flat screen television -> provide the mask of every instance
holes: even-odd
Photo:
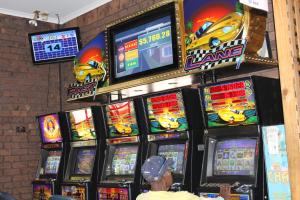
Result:
[[[45,164],[45,172],[46,176],[48,173],[49,175],[53,174],[57,174],[58,172],[60,162],[62,154],[62,152],[60,151],[50,151],[47,157]]]
[[[163,94],[150,97],[146,98],[147,106],[147,116],[149,121],[150,129],[150,133],[159,133],[177,131],[184,131],[188,129],[188,124],[186,116],[182,93],[180,92],[173,92],[171,93]]]
[[[71,130],[71,140],[74,141],[78,141],[95,140],[96,138],[96,133],[95,129],[93,116],[91,108],[86,108],[82,109],[69,111],[67,112],[68,118],[69,126]]]
[[[219,182],[217,183],[225,182],[246,181],[246,182],[254,184],[256,177],[258,161],[258,138],[244,138],[234,138],[220,139],[218,140],[211,138],[208,139],[208,150],[206,172],[206,177],[208,182]]]
[[[119,145],[121,146],[116,146],[111,148],[110,154],[107,167],[106,170],[106,175],[109,176],[130,176],[134,174],[135,173],[135,169],[137,158],[138,149],[138,145]]]
[[[108,45],[111,70],[111,79],[112,83],[124,81],[141,77],[142,76],[149,75],[163,71],[173,69],[178,67],[178,51],[177,36],[175,12],[175,3],[170,3],[140,15],[108,28]]]
[[[73,59],[78,52],[80,48],[80,43],[79,28],[75,27],[74,28],[70,28],[40,32],[32,33],[28,34],[31,49],[33,64],[39,64],[56,62],[65,60],[69,60]]]
[[[92,174],[93,167],[96,154],[96,149],[85,149],[81,148],[83,149],[78,149],[76,157],[76,158],[73,175],[87,175]]]
[[[109,132],[109,136],[110,138],[119,137],[134,136],[139,134],[139,130],[138,128],[135,110],[133,101],[127,101],[123,102],[112,104],[106,106],[106,115],[108,128]]]
[[[62,142],[63,140],[61,133],[60,123],[58,114],[51,114],[47,115],[39,116],[37,118],[39,125],[42,142],[43,143],[55,143]]]
[[[160,145],[158,148],[158,155],[163,156],[167,159],[171,159],[173,161],[173,165],[171,167],[172,172],[175,174],[183,174],[184,170],[185,151],[186,144],[170,144],[166,145],[166,144],[164,145]]]

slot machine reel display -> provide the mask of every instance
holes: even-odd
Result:
[[[142,103],[141,99],[137,99],[110,104],[105,106],[107,130],[107,146],[104,167],[98,186],[98,200],[104,200],[113,199],[128,200],[135,199],[139,191],[140,170],[143,152],[142,135],[141,135],[144,131],[141,129],[146,125],[140,124],[145,122],[142,117],[144,116]]]
[[[201,86],[200,92],[202,97],[202,103],[207,131],[205,138],[205,151],[199,190],[199,194],[204,196],[213,197],[218,196],[219,186],[224,183],[232,185],[232,192],[231,199],[241,199],[246,200],[263,199],[267,198],[266,175],[264,167],[263,144],[261,133],[261,126],[281,123],[283,120],[279,81],[271,78],[253,76],[244,78]]]
[[[102,111],[100,107],[91,107],[87,108],[75,110],[66,112],[70,135],[70,153],[64,178],[62,185],[62,195],[71,197],[77,200],[86,200],[95,198],[96,188],[96,179],[102,168],[99,164],[99,159],[103,159],[103,155],[105,146],[104,140],[101,139],[99,134],[103,131],[103,126],[100,124],[103,123],[102,116]]]
[[[201,153],[197,152],[195,146],[202,142],[201,139],[201,134],[203,134],[203,129],[200,102],[197,90],[189,89],[181,89],[183,90],[170,91],[166,93],[162,93],[146,96],[144,100],[147,112],[148,123],[147,140],[147,157],[154,155],[160,155],[173,160],[173,164],[172,168],[174,184],[171,186],[171,190],[186,190],[190,191],[195,190],[197,178],[199,179],[200,175],[199,170],[194,170],[201,162]],[[144,192],[150,189],[150,185],[143,180],[141,191]]]
[[[65,121],[63,113],[54,113],[45,115],[37,116],[37,120],[41,139],[41,158],[40,158],[35,179],[33,182],[33,199],[39,200],[40,199],[49,199],[51,195],[60,193],[60,182],[62,181],[63,167],[63,162],[66,154],[65,152],[66,146],[64,142],[65,138],[62,136],[66,134]]]

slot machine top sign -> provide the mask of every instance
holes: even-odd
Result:
[[[148,114],[148,118],[150,122],[150,128],[152,133],[157,133],[173,131],[184,131],[188,129],[188,125],[187,121],[184,107],[183,103],[182,94],[178,92],[179,93],[172,93],[156,96],[151,97],[147,99]]]
[[[63,138],[62,138],[60,126],[59,122],[59,118],[57,114],[50,114],[52,115],[47,115],[38,117],[39,124],[42,140],[43,143],[51,143],[62,142]]]
[[[241,125],[256,124],[258,123],[258,118],[256,110],[256,105],[253,86],[251,79],[243,80],[218,84],[207,86],[203,88],[203,101],[207,124],[208,127],[231,126]]]
[[[242,62],[244,53],[255,55],[262,46],[266,24],[266,16],[257,14],[254,10],[247,7],[242,4],[237,0],[213,0],[209,1],[203,0],[185,0],[183,4],[184,10],[184,23],[185,29],[184,33],[186,53],[186,59],[185,70],[190,70],[198,68],[202,70],[207,70],[219,67],[226,66]]]
[[[106,111],[107,121],[109,132],[109,137],[115,137],[134,136],[139,134],[139,132],[136,117],[134,106],[132,101],[128,101],[120,103],[112,104],[106,106]]]

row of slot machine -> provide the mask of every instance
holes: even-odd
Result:
[[[197,89],[185,88],[147,95],[134,99],[113,103],[100,107],[93,107],[40,116],[37,117],[42,140],[41,151],[41,156],[35,180],[33,182],[33,199],[38,200],[48,199],[52,194],[59,194],[79,200],[89,199],[133,200],[140,193],[150,191],[150,185],[145,182],[141,175],[141,166],[145,159],[153,155],[161,155],[173,160],[172,170],[174,182],[170,189],[174,191],[185,190],[209,197],[217,197],[220,184],[227,183],[232,185],[232,199],[248,200],[259,199],[264,199],[267,195],[261,134],[261,126],[283,123],[280,88],[278,80],[255,76],[204,85]]]

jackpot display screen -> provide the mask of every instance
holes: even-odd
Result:
[[[134,172],[136,164],[138,150],[138,146],[117,146],[114,152],[112,157],[111,168],[111,173],[109,174],[116,175],[130,175],[134,174]]]
[[[115,26],[108,29],[108,33],[110,40],[110,47],[111,51],[110,53],[112,60],[112,81],[123,80],[130,77],[136,77],[136,76],[178,67],[177,48],[176,24],[174,7],[170,4],[136,17],[124,23]]]
[[[59,167],[60,161],[62,154],[62,152],[60,151],[50,151],[46,160],[45,167],[45,174],[57,174]]]
[[[163,156],[167,159],[171,159],[173,161],[173,165],[171,167],[172,172],[176,174],[181,174],[183,173],[184,163],[185,148],[185,144],[173,144],[171,145],[160,145],[158,149],[158,155]]]
[[[52,189],[52,184],[34,183],[33,184],[33,200],[50,199],[50,196],[51,198],[53,192]]]
[[[233,126],[237,125],[241,125],[258,124],[258,118],[256,110],[255,93],[253,87],[253,83],[251,79],[247,79],[238,81],[223,83],[207,86],[203,88],[203,96],[202,94],[203,101],[207,124],[208,127]]]
[[[96,149],[79,149],[77,153],[77,156],[75,164],[74,173],[75,174],[82,175],[91,174],[93,169],[94,162],[96,153]]]
[[[257,154],[256,150],[257,146],[257,139],[246,139],[236,139],[222,140],[217,142],[215,148],[213,164],[213,175],[216,176],[224,175],[228,176],[232,175],[253,176],[255,175],[255,166],[257,158]]]
[[[148,118],[150,122],[150,128],[152,133],[157,133],[171,131],[184,131],[188,129],[188,124],[185,112],[182,94],[179,92],[171,93],[147,98]]]
[[[109,130],[109,135],[112,139],[114,137],[127,136],[131,136],[138,135],[139,133],[136,117],[136,115],[133,102],[132,101],[128,101],[126,102],[111,104],[106,106],[106,110],[107,122]]]
[[[127,188],[108,188],[100,187],[102,188],[98,188],[98,200],[109,200],[113,199],[124,200],[129,200],[129,192]]]
[[[71,197],[76,200],[82,200],[86,199],[86,190],[85,186],[73,186],[65,185],[67,186],[62,186],[62,194],[63,196],[67,196]]]
[[[93,119],[92,112],[91,108],[87,108],[83,109],[70,111],[68,112],[70,125],[71,127],[71,133],[72,141],[92,140],[96,139],[96,134]]]
[[[39,64],[52,62],[60,60],[65,60],[72,59],[78,52],[80,47],[79,42],[80,41],[79,36],[79,28],[69,28],[67,29],[55,30],[51,31],[34,33],[29,34],[29,38],[31,47],[33,61],[35,64]]]
[[[44,143],[53,143],[62,142],[63,140],[61,133],[59,118],[58,114],[49,114],[51,115],[47,115],[38,117],[38,119],[40,130],[42,141]]]

